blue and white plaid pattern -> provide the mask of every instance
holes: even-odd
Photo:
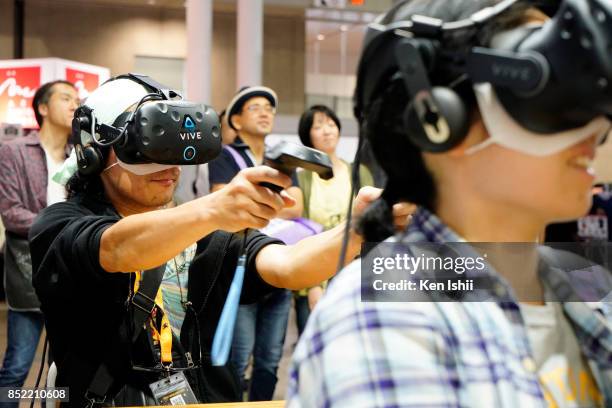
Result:
[[[531,353],[526,330],[516,300],[505,301],[491,293],[496,302],[361,302],[360,264],[358,260],[348,266],[332,283],[310,318],[293,356],[287,400],[288,407],[484,407],[520,408],[546,406]],[[608,407],[612,405],[612,334],[610,330],[610,318],[597,305],[574,302],[562,304],[572,324]],[[463,240],[432,214],[421,208],[413,218],[403,242],[457,242]],[[507,286],[500,278],[500,285]]]

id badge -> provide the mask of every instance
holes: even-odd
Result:
[[[197,403],[196,398],[186,378],[182,372],[179,372],[149,385],[152,392],[158,405],[184,405]]]

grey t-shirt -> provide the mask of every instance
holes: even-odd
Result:
[[[537,368],[541,387],[549,407],[570,408],[587,408],[603,406],[603,398],[586,360],[582,354],[577,339],[571,326],[564,314],[561,302],[546,302],[545,305],[520,304],[520,308],[527,327],[527,332]]]

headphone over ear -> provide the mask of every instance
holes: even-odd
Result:
[[[432,152],[445,152],[460,144],[465,138],[469,127],[467,110],[463,101],[456,92],[447,87],[433,87],[429,98],[420,101],[415,99],[406,108],[404,112],[404,122],[410,141],[423,151]]]
[[[489,82],[500,87],[510,88],[515,92],[532,92],[541,88],[547,81],[547,61],[536,52],[518,52],[482,47],[443,49],[446,37],[461,33],[470,34],[464,38],[471,38],[484,24],[511,9],[519,0],[505,0],[480,10],[463,20],[448,22],[435,18],[414,14],[407,20],[385,22],[388,17],[393,17],[403,4],[399,4],[374,23],[370,24],[364,40],[364,47],[359,63],[354,101],[354,114],[362,124],[366,119],[370,106],[388,82],[390,75],[397,72],[405,87],[409,100],[403,114],[403,126],[410,142],[424,152],[445,152],[456,146],[464,140],[469,129],[469,114],[464,101],[452,87],[432,86],[428,78],[435,66],[445,63],[442,59],[451,56],[451,64],[456,64],[457,78],[464,77],[474,82]]]
[[[429,80],[429,68],[435,65],[439,44],[437,40],[396,35],[393,30],[389,29],[371,38],[364,50],[359,66],[357,87],[355,93],[355,114],[358,119],[364,120],[374,95],[380,91],[380,87],[389,75],[389,67],[394,67],[405,87],[409,100],[402,115],[404,133],[411,143],[423,151],[432,152],[446,152],[463,141],[469,129],[469,115],[463,99],[452,88],[439,86],[432,87]],[[369,61],[378,61],[378,64],[373,64]],[[369,34],[375,34],[372,30]]]
[[[72,138],[77,159],[78,170],[82,175],[87,176],[101,172],[105,164],[105,158],[100,147],[109,146],[126,141],[127,136],[125,132],[126,120],[133,117],[133,112],[123,112],[116,119],[120,127],[106,125],[96,120],[93,109],[86,105],[82,105],[75,112],[72,124]],[[168,99],[177,95],[176,93],[148,77],[137,74],[126,74],[113,79],[129,79],[149,90],[153,89],[155,93],[146,95],[140,100],[139,105],[149,96],[161,99]],[[100,135],[100,139],[96,139],[96,134]]]
[[[103,160],[103,155],[93,141],[92,128],[92,110],[85,106],[81,106],[75,112],[72,124],[72,139],[75,145],[75,151],[77,159],[78,170],[81,175],[87,176],[99,173],[104,165]]]
[[[407,136],[411,142],[423,151],[432,152],[445,152],[456,146],[466,137],[469,126],[468,114],[465,104],[460,96],[452,89],[448,87],[431,87],[428,77],[428,71],[423,60],[424,55],[430,61],[435,55],[435,44],[430,40],[402,39],[395,49],[395,53],[403,81],[408,93],[412,98],[406,107],[403,115],[404,125],[407,130]]]

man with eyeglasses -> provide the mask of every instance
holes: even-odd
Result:
[[[278,289],[256,304],[240,305],[233,338],[231,359],[239,374],[245,391],[247,387],[244,376],[250,357],[253,353],[253,368],[251,376],[249,396],[250,401],[272,400],[277,379],[276,375],[283,348],[292,293],[284,289]],[[218,158],[209,164],[209,179],[212,192],[217,191],[232,180],[242,168],[260,165],[263,161],[265,149],[265,138],[272,131],[277,105],[277,95],[272,89],[261,86],[243,87],[233,98],[226,109],[228,125],[238,133],[234,143],[225,147]],[[289,219],[301,216],[303,207],[302,194],[294,174],[293,185],[286,190],[298,203],[292,207],[283,209],[278,217]]]
[[[230,102],[226,110],[228,124],[237,134],[235,141],[229,147],[224,149],[218,158],[209,164],[209,178],[212,193],[229,183],[242,167],[251,167],[262,164],[265,150],[265,137],[272,132],[277,104],[277,95],[272,89],[261,86],[252,87],[243,87]],[[283,210],[280,214],[281,218],[289,219],[301,216],[303,208],[301,191],[297,186],[297,181],[294,176],[294,187],[290,187],[287,191],[296,199],[297,203],[294,207]]]

